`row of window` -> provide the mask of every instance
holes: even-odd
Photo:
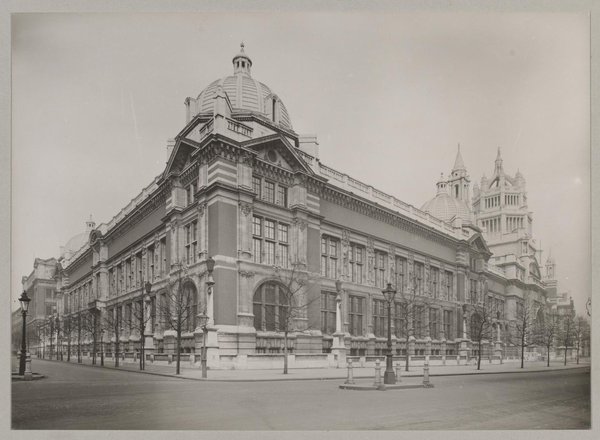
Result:
[[[340,240],[330,236],[321,236],[321,276],[335,279],[339,278],[338,263],[340,251]],[[443,271],[443,280],[440,280],[440,269],[431,265],[430,270],[430,293],[435,299],[441,294],[446,298],[451,298],[453,290],[453,272]],[[353,283],[365,284],[364,260],[366,251],[364,247],[350,242],[349,253],[350,276]],[[375,250],[374,263],[375,286],[384,289],[389,281],[388,270],[388,254],[381,251]],[[397,255],[394,261],[394,286],[404,286],[407,260]],[[424,295],[425,279],[425,268],[423,263],[415,262],[414,267],[416,292],[420,295]]]
[[[164,330],[170,328],[167,322],[169,315],[175,324],[177,317],[181,318],[182,330],[186,332],[190,332],[194,330],[198,324],[197,317],[199,312],[197,290],[189,285],[185,285],[182,296],[177,300],[170,299],[167,293],[160,294],[151,296],[149,300],[149,308],[141,311],[142,303],[139,299],[115,306],[107,308],[107,325],[112,335],[116,323],[122,331],[131,333],[134,329],[139,330],[140,322],[140,318],[143,317],[145,322],[149,322],[148,327],[154,330],[157,325]],[[183,301],[181,305],[174,301]],[[142,313],[148,315],[143,316]]]
[[[445,337],[449,339],[455,339],[455,328],[453,324],[453,311],[443,310],[441,317],[439,309],[433,308],[428,309],[424,306],[416,306],[412,313],[413,321],[413,335],[417,338],[425,337],[425,313],[429,313],[429,335],[434,338],[439,335],[439,331],[443,329]],[[365,297],[349,295],[348,311],[349,333],[355,336],[364,336],[365,310]],[[388,318],[387,309],[388,305],[386,301],[381,299],[374,299],[372,313],[373,333],[378,337],[387,337]],[[401,302],[395,302],[391,309],[395,336],[399,338],[405,338],[409,330],[408,326],[406,304]],[[322,299],[321,324],[321,332],[332,335],[332,327],[330,322],[335,320],[335,305],[328,301]],[[323,292],[321,296],[330,296],[330,293]],[[323,308],[324,304],[327,308]]]
[[[167,265],[166,238],[162,238],[157,249],[153,244],[146,249],[146,255],[145,262],[141,252],[137,253],[133,258],[128,258],[109,269],[108,273],[109,281],[109,297],[117,296],[123,293],[142,287],[142,283],[148,281],[152,282],[157,276],[162,278],[168,274]],[[195,221],[194,227],[186,226],[186,245],[188,262],[190,262],[192,255],[196,253],[195,244],[192,250],[189,240],[193,235],[195,241]]]
[[[288,205],[288,189],[284,186],[269,180],[254,176],[253,175],[252,182],[253,191],[256,193],[258,199],[285,207]]]

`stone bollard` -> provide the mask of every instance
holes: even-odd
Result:
[[[353,377],[353,370],[352,359],[348,359],[347,364],[348,373],[347,374],[347,379],[345,382],[345,384],[353,384],[355,383]]]
[[[27,380],[32,380],[31,360],[31,356],[29,352],[26,352],[26,359],[24,376],[24,380],[29,381]]]
[[[424,367],[423,386],[424,387],[426,388],[433,387],[433,384],[430,383],[429,376],[429,364],[428,355],[425,360]]]
[[[400,361],[396,363],[396,382],[401,382],[401,373],[402,365]]]
[[[380,360],[378,359],[376,359],[375,364],[375,377],[374,386],[378,388],[381,386],[381,369]]]

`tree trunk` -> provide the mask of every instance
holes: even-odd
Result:
[[[283,374],[288,374],[288,356],[287,345],[288,333],[287,328],[284,332],[284,365]]]
[[[579,356],[580,344],[578,340],[577,344],[576,361],[577,364],[579,364]]]
[[[564,364],[566,367],[567,359],[567,346],[565,343],[564,352]]]
[[[551,366],[550,365],[550,351],[551,345],[549,345],[551,344],[547,345],[547,367]]]
[[[118,328],[115,333],[115,353],[113,353],[113,354],[115,361],[115,367],[119,367],[119,335]]]
[[[522,334],[521,343],[521,367],[523,370],[524,366],[524,349],[525,337],[525,333],[523,330]]]
[[[482,353],[481,346],[482,341],[480,337],[479,339],[478,344],[478,359],[477,370],[480,370],[481,358]]]
[[[407,337],[405,341],[406,350],[405,351],[405,371],[408,372],[409,370],[409,337]]]
[[[180,373],[180,362],[181,342],[181,325],[179,325],[177,331],[177,336],[176,351],[177,349],[176,358],[176,374],[179,375]]]

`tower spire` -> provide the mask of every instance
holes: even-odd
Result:
[[[452,171],[465,170],[466,170],[463,159],[461,153],[460,147],[460,143],[458,143],[458,149],[453,169]]]
[[[501,151],[500,147],[498,147],[497,152],[497,156],[495,162],[495,173],[498,174],[502,173],[503,171],[503,160],[501,156]]]

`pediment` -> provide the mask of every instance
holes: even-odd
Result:
[[[479,252],[483,254],[487,254],[491,257],[492,253],[486,243],[483,237],[480,233],[476,233],[469,239],[469,243],[471,247],[473,247]]]
[[[265,137],[251,140],[241,144],[245,147],[257,153],[257,158],[261,160],[292,172],[296,172],[300,171],[311,175],[315,174],[297,152],[295,147],[283,136],[279,134],[275,134]]]
[[[168,161],[167,166],[163,175],[165,177],[172,173],[177,173],[186,168],[190,163],[192,159],[192,155],[197,148],[191,145],[191,144],[180,139],[176,143],[171,154]]]

